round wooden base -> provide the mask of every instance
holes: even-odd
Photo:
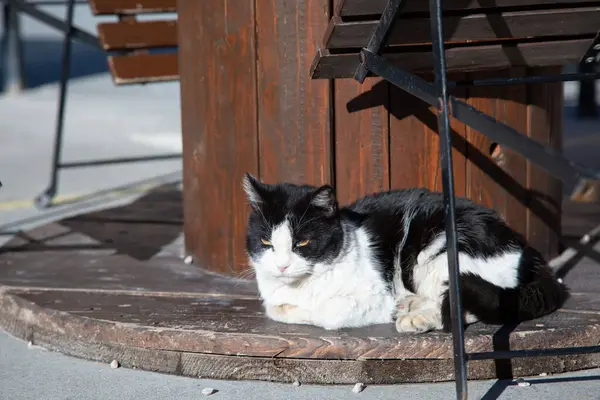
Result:
[[[452,339],[450,334],[434,333],[415,335],[397,333],[392,324],[336,331],[326,331],[312,326],[279,324],[264,317],[254,282],[217,275],[183,262],[181,256],[180,224],[165,210],[171,203],[162,201],[150,206],[140,204],[83,215],[43,226],[20,234],[0,250],[0,327],[17,337],[77,357],[106,362],[115,359],[125,367],[197,377],[329,384],[427,382],[453,380]],[[584,258],[566,278],[574,294],[565,308],[548,317],[519,325],[514,330],[477,324],[466,329],[466,349],[471,352],[597,345],[600,335],[600,298],[597,294],[600,267]],[[469,378],[474,379],[493,378],[511,373],[516,376],[554,373],[600,366],[598,355],[529,358],[510,361],[474,361],[469,363]]]

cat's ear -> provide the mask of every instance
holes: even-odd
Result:
[[[256,208],[262,204],[264,200],[264,194],[266,190],[265,185],[252,175],[246,172],[243,179],[243,188],[246,194],[247,198],[250,203],[252,207]]]
[[[334,189],[328,185],[324,185],[315,190],[312,195],[311,204],[312,205],[319,208],[323,210],[327,216],[332,216],[336,214],[337,208],[337,202]]]

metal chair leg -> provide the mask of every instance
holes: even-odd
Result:
[[[23,41],[22,40],[20,25],[20,16],[16,8],[12,6],[11,1],[9,0],[3,4],[3,18],[4,30],[2,40],[2,59],[4,70],[4,91],[10,94],[15,94],[19,93],[26,88],[26,83],[24,69]]]
[[[584,80],[579,82],[578,115],[579,118],[598,118],[598,107],[596,101],[596,80],[591,79],[589,80]],[[580,72],[584,73],[587,72],[595,72],[597,65],[596,63],[585,63],[580,66]]]
[[[455,198],[453,176],[452,151],[449,110],[450,104],[447,84],[445,51],[444,44],[441,0],[429,0],[432,39],[435,64],[435,82],[438,106],[438,128],[440,139],[439,154],[441,162],[442,175],[443,195],[445,206],[445,218],[449,275],[449,299],[453,341],[454,367],[457,399],[464,400],[468,399],[467,374],[467,359],[464,341],[464,331],[460,291],[459,269],[455,207]]]
[[[75,0],[68,0],[66,16],[66,22],[69,28],[64,38],[63,46],[59,94],[55,133],[55,137],[51,169],[51,175],[49,187],[40,195],[35,199],[35,203],[38,208],[46,208],[52,205],[52,202],[56,194],[58,186],[58,173],[60,168],[62,147],[62,142],[64,123],[64,115],[70,69],[72,42],[73,23]]]

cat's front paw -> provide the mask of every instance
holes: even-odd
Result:
[[[396,322],[396,327],[397,331],[403,333],[403,332],[422,333],[443,328],[442,327],[441,316],[438,310],[431,309],[427,309],[400,316],[400,314]]]
[[[297,306],[289,304],[281,304],[279,305],[266,305],[265,308],[266,314],[269,318],[279,322],[287,323],[292,324],[310,324],[308,313],[301,309]]]
[[[409,295],[400,299],[396,302],[397,312],[397,318],[400,318],[405,315],[413,311],[417,311],[422,308],[428,301],[422,297],[418,295]]]

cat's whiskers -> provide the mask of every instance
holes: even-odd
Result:
[[[255,275],[255,271],[253,267],[251,266],[247,267],[242,269],[242,270],[235,272],[236,278],[245,279],[250,277],[253,275]]]
[[[299,219],[297,224],[301,226],[299,227],[298,230],[302,226],[304,226],[304,225],[300,225],[304,217],[308,211],[310,207],[310,203],[308,204],[304,212]]]

